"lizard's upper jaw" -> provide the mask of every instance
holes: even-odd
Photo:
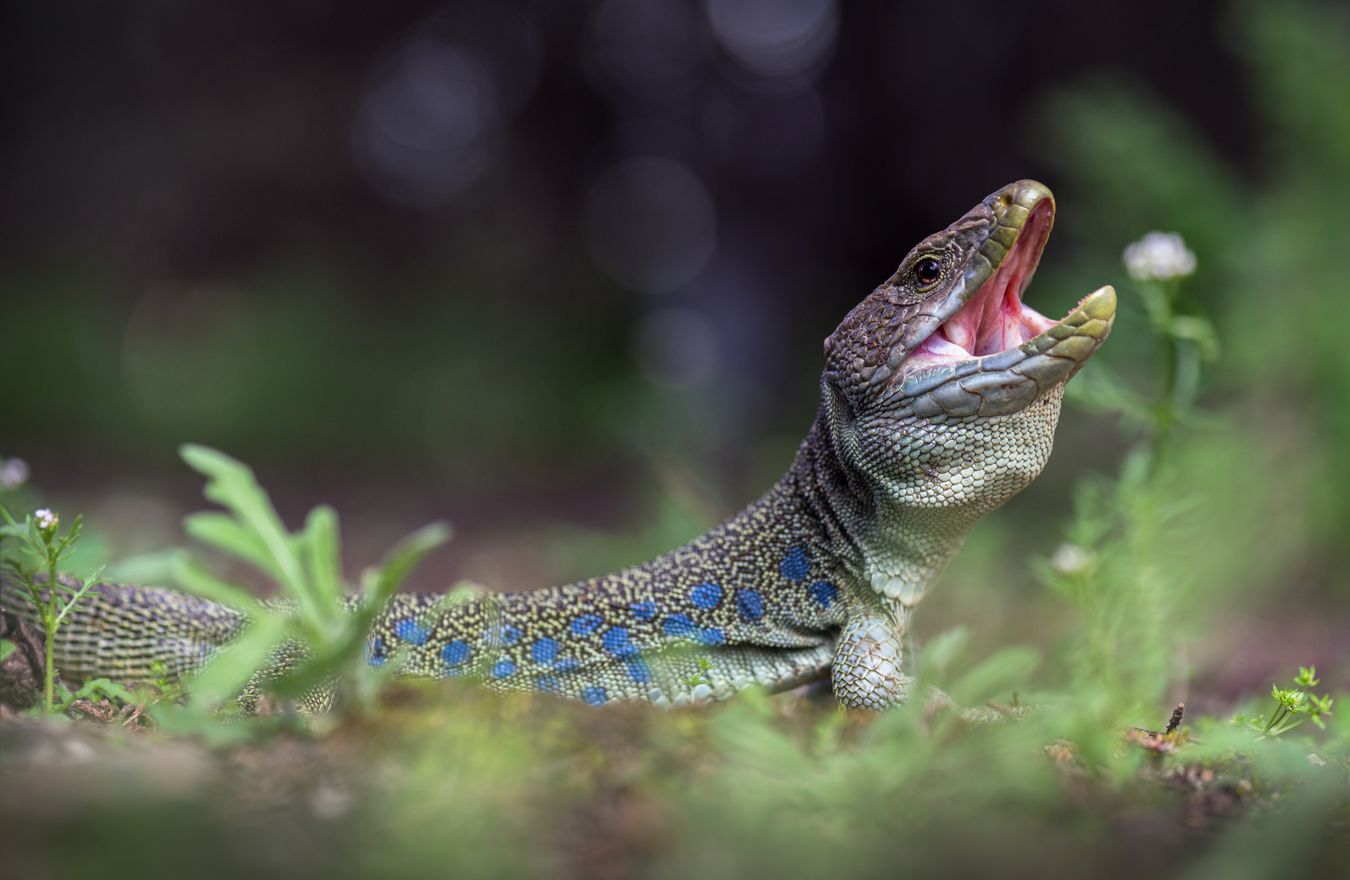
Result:
[[[1116,313],[1115,291],[1107,285],[1087,295],[1061,321],[1053,321],[1021,302],[1041,255],[1054,220],[1054,200],[1047,188],[1033,181],[1021,181],[1004,188],[984,201],[993,214],[993,227],[966,269],[966,285],[937,317],[936,324],[906,356],[894,386],[906,397],[913,397],[919,414],[992,415],[1017,411],[1070,378],[1106,339]]]

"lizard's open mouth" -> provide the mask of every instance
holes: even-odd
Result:
[[[1108,285],[1087,295],[1060,321],[1051,320],[1021,301],[1039,261],[1054,221],[1054,200],[1047,188],[1033,181],[1021,181],[984,200],[994,214],[995,225],[965,270],[964,284],[934,317],[926,336],[906,356],[898,377],[903,394],[936,399],[948,415],[994,415],[1015,411],[1072,376],[1105,340],[1115,315],[1115,291]],[[921,404],[918,411],[932,408]]]
[[[1022,296],[1033,275],[1053,224],[1054,209],[1052,199],[1046,198],[1039,201],[1028,214],[1013,244],[986,282],[910,355],[917,367],[924,360],[966,359],[997,353],[1017,346],[1052,327],[1056,323],[1022,303]],[[982,251],[987,257],[990,243],[996,249],[1001,247],[992,237]]]

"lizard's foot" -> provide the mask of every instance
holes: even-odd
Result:
[[[877,613],[853,616],[840,634],[832,666],[832,685],[836,697],[846,708],[882,710],[904,702],[912,679],[903,672],[904,649],[901,634],[893,622]]]

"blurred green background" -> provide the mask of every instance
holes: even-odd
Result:
[[[449,518],[459,536],[415,576],[415,588],[440,589],[463,578],[514,591],[600,573],[666,551],[751,500],[786,467],[815,410],[821,339],[916,243],[1006,181],[1035,176],[1056,191],[1060,219],[1028,302],[1054,316],[1103,282],[1117,285],[1123,309],[1110,342],[1072,385],[1052,461],[1040,480],[979,528],[917,617],[934,679],[962,645],[970,663],[1010,645],[973,700],[1033,682],[1107,707],[1049,716],[994,746],[947,752],[899,713],[859,733],[836,715],[808,721],[751,697],[707,721],[684,715],[529,716],[459,693],[451,709],[310,744],[273,743],[265,753],[183,760],[227,790],[290,761],[302,783],[242,799],[309,804],[295,831],[314,849],[163,851],[141,829],[182,820],[172,784],[124,815],[45,826],[50,848],[75,833],[88,843],[66,867],[144,867],[132,838],[181,872],[294,865],[343,875],[374,869],[392,840],[410,866],[439,867],[436,834],[474,870],[614,875],[660,851],[666,875],[837,870],[841,850],[871,869],[943,865],[1006,875],[1071,876],[1087,849],[1119,871],[1162,870],[1180,845],[1170,824],[1110,813],[1111,794],[1061,798],[1060,779],[1025,756],[1070,728],[1109,767],[1117,722],[1157,727],[1174,701],[1219,717],[1309,663],[1336,694],[1350,686],[1350,254],[1350,11],[1334,2],[914,4],[795,2],[476,2],[6,6],[0,14],[4,139],[0,141],[0,453],[29,463],[32,498],[85,516],[109,559],[182,543],[178,518],[201,505],[199,480],[175,456],[181,442],[209,443],[251,463],[292,526],[318,501],[341,511],[350,572],[425,520]],[[1113,482],[1145,430],[1140,408],[1158,389],[1159,344],[1120,251],[1151,229],[1180,232],[1199,260],[1181,302],[1218,329],[1218,358],[1204,363],[1196,410],[1179,426],[1162,487]],[[1310,800],[1194,862],[1193,876],[1268,876],[1315,862],[1307,834],[1337,801],[1313,786]],[[325,787],[329,768],[388,738],[397,764],[349,819]],[[1067,545],[1100,554],[1101,567],[1077,584],[1048,561]],[[184,838],[213,839],[236,790]],[[134,749],[118,759],[153,782],[167,752],[139,766]],[[334,832],[370,858],[315,844]],[[999,857],[1020,844],[1028,857],[1009,870]],[[1306,751],[1289,750],[1281,767],[1305,767]]]
[[[117,557],[170,545],[198,487],[173,452],[185,440],[215,445],[253,464],[285,513],[330,500],[343,512],[351,564],[365,563],[394,536],[434,516],[451,519],[461,536],[416,581],[429,590],[462,578],[518,590],[624,566],[689,537],[756,496],[786,465],[814,410],[821,339],[915,242],[1009,179],[1034,175],[1057,191],[1061,222],[1028,300],[1053,315],[1102,282],[1119,285],[1124,311],[1111,343],[1081,380],[1044,478],[981,529],[926,611],[934,631],[965,621],[987,642],[1054,642],[1056,610],[1027,560],[1052,553],[1064,533],[1072,485],[1083,473],[1114,471],[1136,425],[1091,405],[1103,386],[1153,391],[1155,344],[1118,254],[1151,228],[1181,232],[1200,260],[1187,295],[1218,327],[1223,349],[1204,377],[1201,418],[1186,432],[1188,528],[1168,529],[1185,571],[1170,587],[1197,665],[1221,700],[1298,658],[1342,670],[1350,653],[1346,537],[1350,520],[1350,321],[1343,307],[1350,261],[1340,220],[1350,193],[1350,35],[1340,4],[1131,4],[1128,14],[1057,3],[896,6],[804,0],[790,4],[527,3],[283,4],[249,10],[202,3],[156,8],[10,6],[4,14],[5,176],[0,194],[3,412],[0,453],[25,459],[44,498],[87,514]],[[1274,618],[1292,638],[1263,635]]]

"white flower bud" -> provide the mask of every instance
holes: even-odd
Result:
[[[7,491],[17,489],[27,482],[29,475],[29,466],[21,459],[16,457],[5,459],[0,465],[0,488]]]
[[[1142,238],[1126,247],[1123,254],[1123,261],[1130,277],[1136,280],[1153,280],[1160,281],[1186,277],[1194,272],[1197,264],[1195,254],[1186,247],[1184,240],[1178,233],[1167,233],[1151,231]]]
[[[1049,561],[1052,568],[1059,573],[1069,575],[1080,573],[1086,569],[1091,563],[1091,556],[1090,552],[1075,544],[1066,543],[1060,545],[1054,552]]]

